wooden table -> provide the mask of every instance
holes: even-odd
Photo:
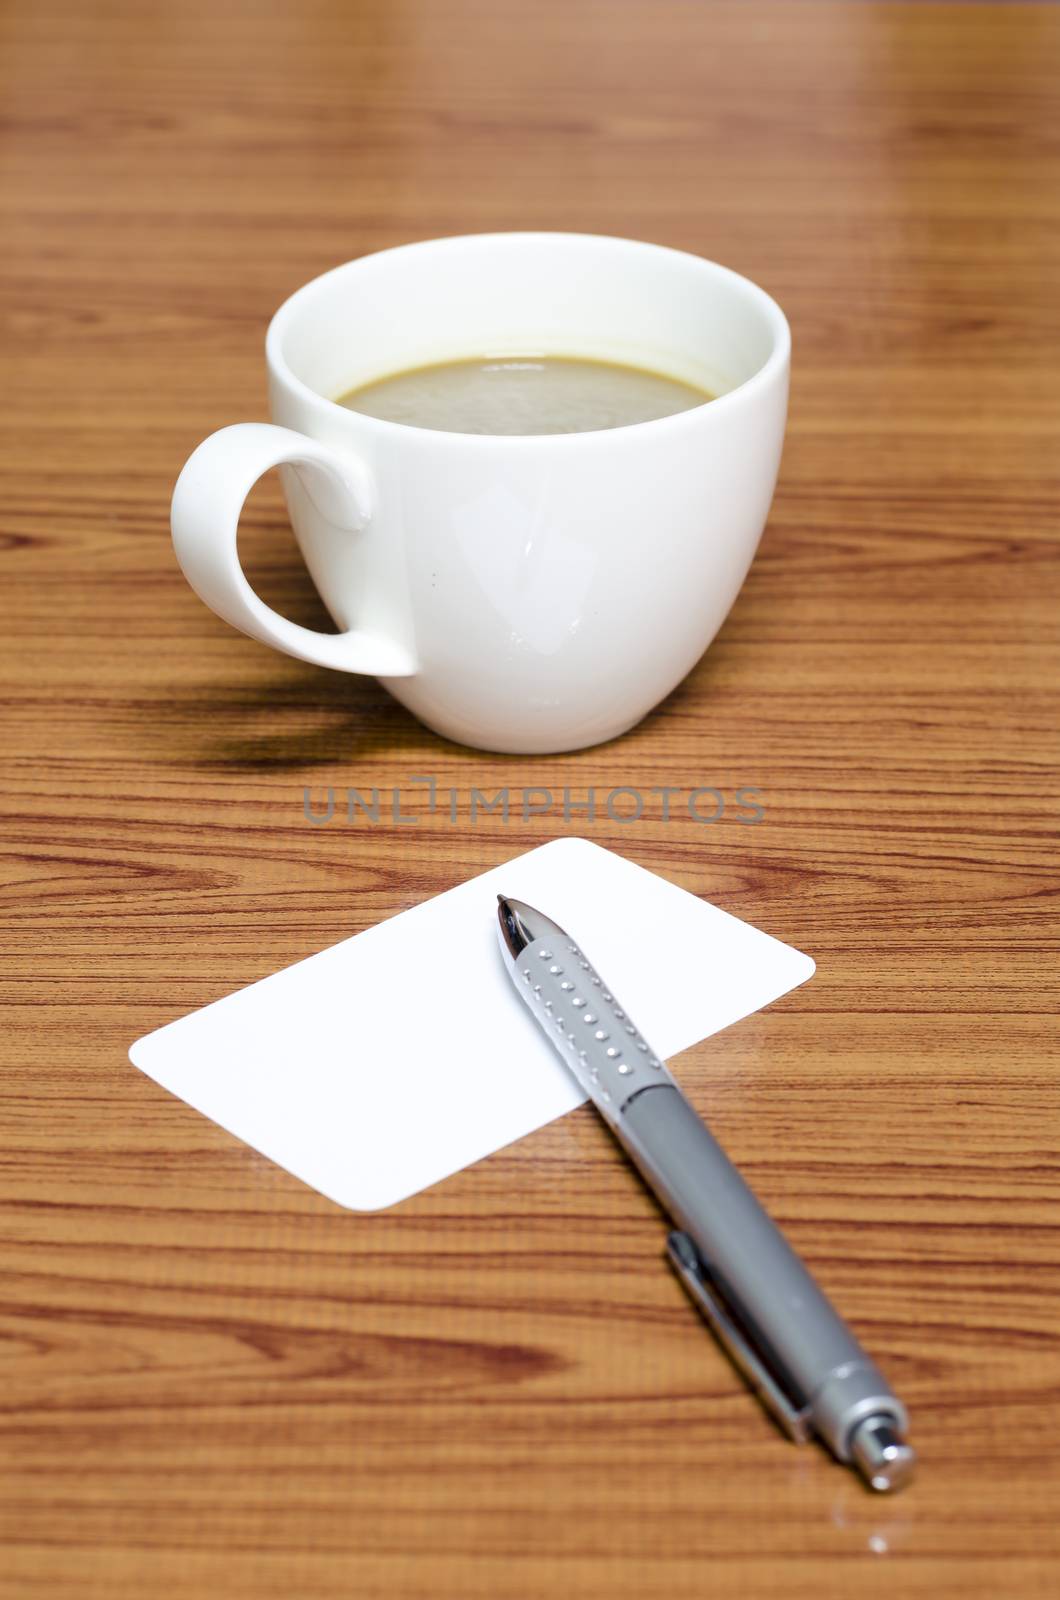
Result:
[[[818,1596],[1051,1597],[1060,1585],[1056,973],[1057,544],[1060,12],[1046,4],[694,3],[690,0],[97,1],[13,0],[2,17],[6,342],[3,420],[4,997],[1,1594],[6,1599],[499,1600]],[[627,739],[570,757],[503,759],[444,745],[377,688],[270,654],[217,621],[184,587],[167,542],[168,492],[190,447],[221,423],[264,416],[262,336],[269,313],[300,282],[345,258],[420,236],[519,227],[621,232],[711,255],[763,282],[790,314],[796,349],[789,446],[758,564],[718,642],[685,684]],[[816,1447],[798,1452],[776,1435],[699,1326],[661,1261],[662,1225],[588,1108],[386,1214],[344,1213],[155,1087],[125,1060],[136,1036],[566,830],[611,846],[816,956],[813,983],[681,1058],[678,1069],[740,1164],[909,1401],[923,1465],[918,1486],[893,1500],[873,1498]],[[504,786],[757,787],[763,823],[664,821],[656,799],[638,823],[465,815],[468,790]],[[249,506],[243,535],[263,594],[302,622],[322,621],[270,482]],[[421,812],[414,826],[304,822],[303,790],[396,785]],[[459,824],[424,814],[410,777],[427,772],[462,792]]]

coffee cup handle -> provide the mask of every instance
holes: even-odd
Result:
[[[189,457],[174,488],[171,512],[172,537],[178,561],[191,587],[212,610],[241,631],[292,656],[324,667],[382,677],[411,676],[418,668],[411,651],[387,636],[357,629],[337,634],[320,633],[287,620],[264,603],[251,587],[241,567],[237,549],[237,526],[246,497],[259,478],[274,466],[291,466],[315,508],[332,524],[353,539],[366,527],[372,507],[367,475],[331,449],[298,432],[272,424],[244,423],[225,427],[207,438]]]

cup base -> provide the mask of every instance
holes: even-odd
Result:
[[[640,711],[631,718],[622,720],[602,733],[594,733],[588,736],[524,735],[510,737],[480,738],[456,732],[420,713],[413,713],[418,721],[430,731],[448,742],[485,753],[503,755],[558,755],[602,746],[626,734],[648,715],[648,711]]]

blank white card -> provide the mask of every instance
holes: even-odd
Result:
[[[750,1014],[811,977],[815,964],[804,955],[637,865],[586,840],[562,837],[139,1039],[129,1053],[135,1065],[166,1089],[337,1203],[361,1211],[387,1207],[459,1171],[581,1104],[583,1096],[511,984],[499,954],[496,894],[525,899],[558,922],[580,943],[654,1049],[666,1058]]]

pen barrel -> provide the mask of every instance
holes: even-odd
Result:
[[[695,1245],[712,1287],[766,1366],[797,1408],[808,1412],[814,1428],[843,1462],[849,1460],[851,1434],[867,1416],[891,1416],[901,1432],[907,1426],[904,1410],[883,1377],[680,1090],[671,1083],[645,1088],[624,1105],[619,1121],[620,1138],[655,1193]]]

